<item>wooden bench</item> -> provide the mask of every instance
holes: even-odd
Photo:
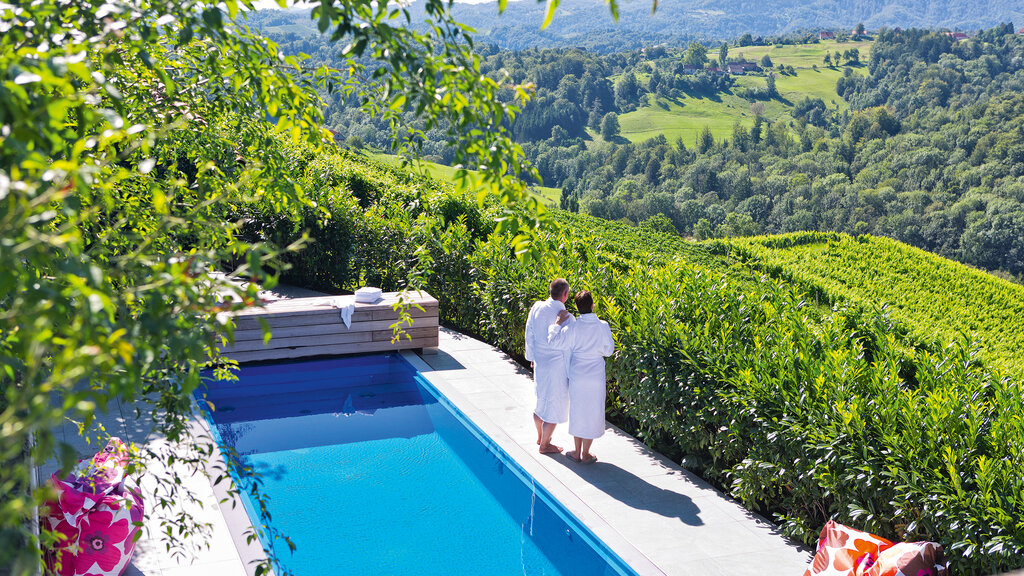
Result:
[[[412,326],[402,326],[404,332],[396,342],[392,325],[399,319],[399,311],[393,308],[399,301],[399,292],[390,292],[374,303],[355,303],[355,296],[326,296],[284,299],[234,313],[233,318],[236,326],[233,343],[222,348],[222,354],[239,362],[248,362],[325,355],[339,355],[412,349],[436,350],[438,343],[438,301],[425,292],[410,292],[406,294],[407,310],[412,319]],[[350,327],[346,326],[340,314],[342,306],[354,304]],[[272,337],[265,344],[261,319],[269,325]]]

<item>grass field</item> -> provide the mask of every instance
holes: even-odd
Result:
[[[663,98],[651,98],[652,104],[620,116],[621,135],[635,144],[663,133],[671,143],[681,136],[686,146],[693,146],[699,133],[708,125],[716,139],[726,138],[732,135],[733,125],[738,121],[748,128],[753,124],[754,115],[750,110],[750,102],[732,94],[718,94],[715,99],[691,97],[670,100]]]
[[[456,169],[452,167],[424,160],[413,161],[412,169],[417,172],[423,172],[437,180],[454,183],[455,179]],[[530,187],[530,192],[540,198],[543,204],[549,207],[558,207],[561,196],[561,188],[537,186]],[[362,153],[367,157],[373,160],[394,166],[399,166],[401,162],[400,158],[395,155],[365,149]]]
[[[872,43],[868,41],[845,42],[841,43],[829,40],[814,44],[789,45],[781,46],[762,46],[730,47],[729,52],[730,59],[735,59],[742,55],[749,61],[759,62],[764,55],[768,54],[776,66],[783,64],[798,68],[810,68],[814,65],[823,67],[823,58],[826,51],[833,53],[837,51],[844,52],[853,48],[859,49],[861,62],[867,62]]]
[[[711,97],[691,96],[670,100],[659,97],[651,97],[648,105],[619,117],[622,136],[636,144],[663,133],[670,142],[682,137],[686,145],[693,146],[699,134],[707,125],[717,140],[730,137],[736,121],[748,128],[753,124],[754,115],[751,111],[751,102],[729,92]],[[784,64],[795,68],[796,76],[776,74],[776,87],[780,97],[765,102],[764,118],[770,122],[791,120],[790,111],[793,105],[807,97],[822,99],[830,108],[846,109],[847,105],[835,92],[836,81],[843,75],[843,67],[826,68],[822,62],[826,51],[833,53],[858,48],[862,63],[867,61],[872,43],[865,41],[840,43],[826,41],[821,43],[789,46],[755,46],[730,48],[730,60],[742,56],[757,63],[767,53],[777,67]],[[765,88],[767,79],[763,75],[736,76],[734,88]],[[853,68],[854,73],[862,74],[863,66]]]

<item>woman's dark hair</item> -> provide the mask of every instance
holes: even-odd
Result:
[[[587,314],[593,312],[593,299],[591,293],[588,291],[580,291],[575,295],[574,299],[577,310],[580,314]]]

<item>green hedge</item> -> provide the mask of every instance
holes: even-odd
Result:
[[[749,269],[737,275],[735,264],[703,247],[681,249],[675,261],[667,250],[644,256],[631,232],[597,220],[558,215],[565,228],[549,231],[542,262],[526,264],[516,258],[506,239],[487,235],[490,212],[448,190],[349,158],[328,172],[315,160],[298,166],[318,186],[313,167],[333,176],[318,188],[331,218],[306,221],[315,244],[333,248],[305,252],[293,263],[314,285],[315,271],[332,270],[338,277],[316,281],[348,290],[365,281],[377,281],[385,289],[400,287],[417,262],[425,264],[425,287],[441,301],[441,321],[521,358],[525,317],[531,302],[544,296],[550,277],[566,276],[574,289],[587,288],[595,293],[598,313],[612,324],[619,349],[609,362],[610,410],[656,449],[678,457],[754,510],[773,516],[787,534],[810,544],[830,517],[893,539],[929,539],[945,544],[955,574],[985,574],[1024,566],[1024,481],[1015,471],[1024,467],[1024,401],[1021,383],[986,370],[976,361],[978,351],[960,339],[941,347],[918,344],[897,321],[866,306],[833,308],[811,305],[800,289],[776,279],[736,280],[755,276]],[[345,186],[350,172],[359,172],[370,185],[359,197]],[[283,226],[269,226],[266,233],[281,233]],[[332,268],[330,257],[345,262]]]

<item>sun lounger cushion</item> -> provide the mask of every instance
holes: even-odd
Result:
[[[942,546],[933,542],[912,542],[910,543],[898,543],[880,552],[878,559],[868,572],[866,576],[944,576],[948,574],[948,566]]]

